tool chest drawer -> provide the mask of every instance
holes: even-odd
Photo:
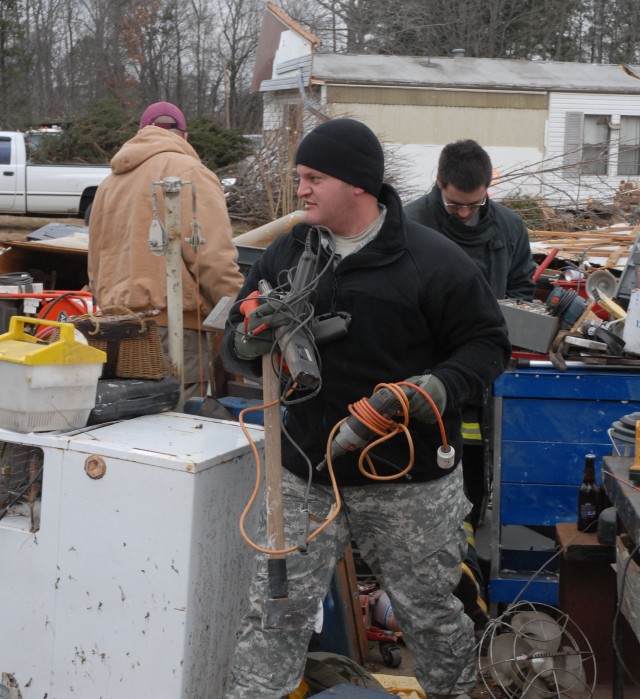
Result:
[[[578,486],[581,482],[585,455],[591,452],[597,456],[597,482],[601,481],[601,457],[613,453],[608,431],[612,424],[626,414],[640,409],[640,373],[599,367],[561,372],[553,368],[527,369],[507,372],[496,380],[493,393],[494,425],[492,440],[494,469],[492,515],[490,596],[492,602],[511,602],[540,565],[540,555],[530,554],[531,565],[527,565],[528,551],[519,551],[515,558],[522,569],[513,571],[514,552],[504,544],[504,526],[511,525],[530,527],[551,527],[558,523],[575,521]],[[538,577],[525,591],[524,599],[557,605],[557,581],[551,569]]]

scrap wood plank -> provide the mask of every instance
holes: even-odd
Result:
[[[605,267],[612,267],[616,265],[620,259],[620,258],[625,251],[624,247],[619,246],[615,250],[611,252],[605,263]]]
[[[561,241],[558,239],[569,241],[574,239],[581,240],[605,241],[609,244],[616,244],[623,245],[633,243],[640,232],[640,225],[632,226],[615,226],[591,229],[579,231],[547,231],[535,229],[528,230],[530,240],[541,241],[547,240],[555,245]]]
[[[590,239],[595,240],[633,241],[636,238],[629,231],[616,234],[610,231],[601,233],[596,231],[581,231],[583,232],[573,231],[569,232],[563,231],[529,231],[529,235],[530,239],[541,240],[551,240],[555,241],[559,239],[576,240]]]
[[[620,248],[624,251],[628,251],[630,246],[611,243],[606,243],[586,241],[582,242],[571,241],[567,243],[560,241],[555,241],[552,246],[544,241],[532,241],[532,246],[540,247],[546,245],[550,247],[556,248],[560,251],[565,251],[570,250],[583,252],[587,250],[595,250],[600,252],[604,251],[608,255],[612,250]]]

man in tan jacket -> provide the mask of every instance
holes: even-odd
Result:
[[[92,208],[89,229],[88,272],[90,286],[100,307],[123,306],[135,312],[157,309],[162,312],[156,319],[165,343],[167,321],[166,256],[154,256],[148,245],[149,230],[153,219],[152,183],[160,182],[166,177],[176,177],[195,184],[197,215],[205,242],[196,252],[184,239],[191,235],[192,211],[192,188],[186,184],[181,190],[182,272],[184,323],[184,368],[185,398],[204,394],[209,376],[209,366],[205,335],[200,325],[223,295],[235,298],[244,280],[237,264],[237,251],[232,241],[231,227],[221,184],[215,174],[202,164],[196,152],[187,141],[187,126],[182,110],[169,102],[158,102],[147,107],[142,116],[138,133],[123,145],[111,161],[111,173],[98,188]],[[158,187],[158,219],[164,223],[163,194]]]

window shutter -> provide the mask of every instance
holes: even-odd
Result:
[[[583,112],[566,112],[565,117],[565,133],[563,163],[563,172],[566,177],[578,177],[580,174],[580,164],[582,160]]]

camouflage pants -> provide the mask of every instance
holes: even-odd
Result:
[[[473,623],[463,613],[462,604],[452,593],[458,581],[467,543],[462,521],[470,506],[463,493],[461,468],[457,468],[452,474],[428,483],[381,484],[342,488],[343,509],[336,521],[310,544],[308,555],[291,554],[287,558],[289,596],[311,596],[323,600],[328,590],[336,562],[351,539],[356,541],[361,554],[388,594],[404,637],[413,655],[416,678],[428,694],[460,694],[474,687],[476,674]],[[278,699],[295,690],[302,676],[311,631],[299,630],[263,629],[262,624],[263,603],[267,596],[266,557],[259,554],[250,593],[250,608],[243,620],[238,634],[230,681],[225,695],[226,699]],[[287,543],[296,541],[299,511],[304,499],[306,483],[283,470],[283,494]],[[331,490],[322,486],[312,486],[308,507],[312,513],[326,517],[333,500]]]

